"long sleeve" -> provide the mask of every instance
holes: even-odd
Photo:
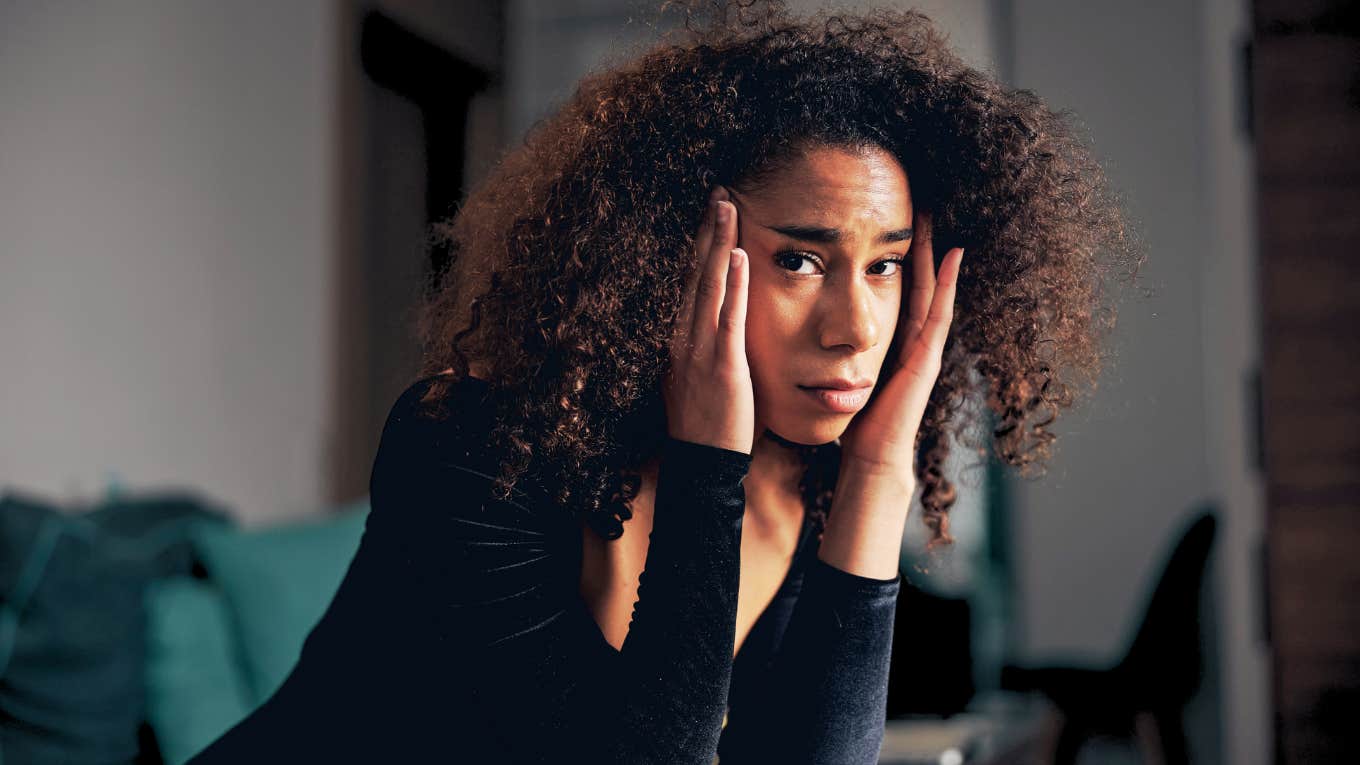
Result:
[[[197,765],[234,761],[327,760],[345,762],[401,755],[457,761],[643,763],[711,763],[716,753],[732,669],[744,487],[750,454],[671,439],[664,445],[649,549],[629,632],[620,651],[608,644],[579,594],[581,526],[534,487],[499,500],[491,492],[497,462],[486,449],[491,423],[485,383],[471,378],[462,382],[454,402],[456,424],[419,419],[414,412],[422,384],[411,386],[394,407],[384,430],[371,481],[372,509],[359,550],[330,608],[306,641],[298,666],[272,698],[193,761]]]
[[[851,574],[819,559],[813,546],[803,569],[801,588],[786,628],[770,662],[755,673],[754,688],[741,699],[741,708],[733,708],[721,747],[721,765],[744,765],[763,762],[868,765],[878,762],[884,732],[889,665],[900,574],[888,581]]]

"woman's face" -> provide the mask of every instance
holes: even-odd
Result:
[[[838,439],[865,401],[876,382],[893,337],[910,268],[909,252],[913,211],[907,176],[897,161],[883,150],[826,147],[809,148],[755,188],[732,191],[737,211],[739,244],[749,254],[750,273],[746,347],[754,387],[757,435],[768,429],[786,440],[804,444],[823,444]],[[821,386],[869,386],[858,393],[828,394],[815,390]]]

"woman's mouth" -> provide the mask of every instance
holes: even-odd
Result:
[[[805,392],[815,401],[829,410],[840,413],[855,413],[865,405],[873,389],[872,386],[850,389],[841,389],[821,387],[808,387],[799,385],[799,389]]]

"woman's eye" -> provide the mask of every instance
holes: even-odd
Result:
[[[776,262],[782,267],[795,273],[807,275],[812,275],[816,273],[815,269],[810,271],[804,271],[801,264],[816,264],[809,254],[793,252],[786,252],[776,255]]]
[[[801,275],[815,275],[819,266],[819,259],[814,254],[789,251],[777,254],[775,259],[780,266],[793,273]],[[871,274],[877,276],[897,276],[901,269],[905,259],[893,258],[876,263],[868,268]],[[813,265],[813,270],[804,270],[805,265]]]
[[[870,270],[883,266],[891,267],[886,271],[876,271],[874,275],[890,276],[897,275],[901,270],[904,259],[891,259],[878,262]]]

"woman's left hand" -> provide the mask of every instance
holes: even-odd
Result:
[[[957,281],[963,254],[963,248],[952,248],[942,261],[937,278],[934,268],[930,213],[921,211],[915,217],[910,256],[912,272],[909,293],[903,296],[906,310],[900,312],[894,339],[874,393],[866,407],[857,413],[841,437],[841,464],[904,477],[913,476],[915,441],[924,412],[940,371],[944,346],[952,320]]]

